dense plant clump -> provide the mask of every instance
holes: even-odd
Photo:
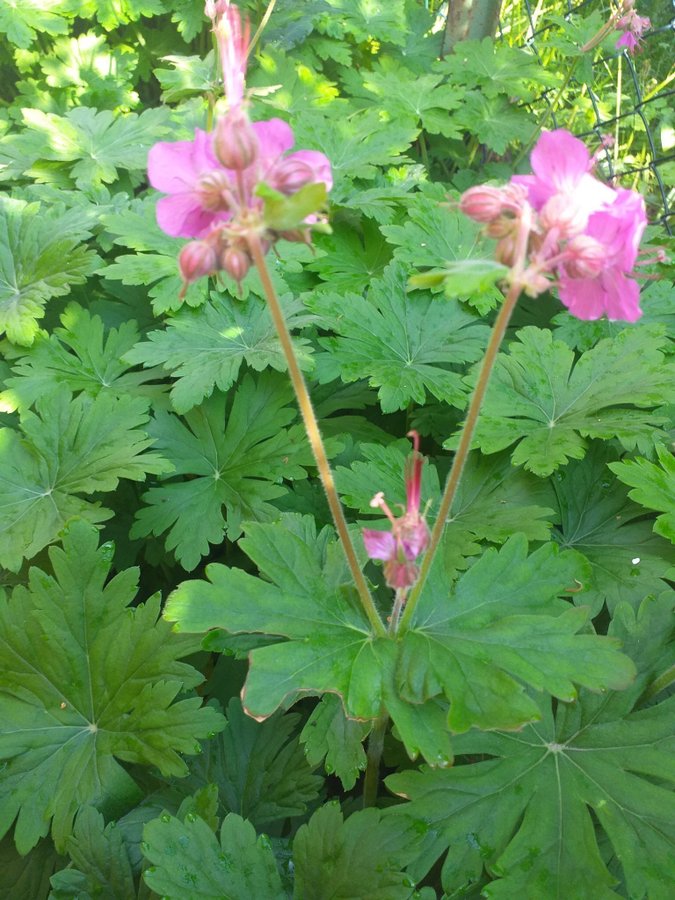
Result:
[[[576,136],[590,131],[588,97],[572,86],[600,58],[604,74],[631,58],[652,93],[666,82],[660,43],[645,45],[656,14],[646,2],[542,10],[550,43],[542,54],[524,48],[521,6],[503,5],[499,40],[493,39],[494,4],[467,4],[468,38],[458,40],[463,9],[421,0],[114,0],[0,5],[0,417],[0,896],[13,900],[215,900],[435,900],[474,898],[669,900],[675,881],[673,775],[674,307],[667,234],[649,225],[661,212],[650,169],[641,180],[608,180],[606,160],[641,160],[645,133]]]

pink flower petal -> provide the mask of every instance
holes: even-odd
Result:
[[[198,238],[206,234],[214,222],[221,220],[225,221],[227,217],[222,214],[207,211],[202,208],[196,195],[189,193],[176,193],[159,199],[156,209],[156,216],[159,227],[166,233],[173,237]]]
[[[313,170],[313,182],[323,182],[329,192],[332,189],[333,181],[331,165],[327,157],[322,153],[318,151],[308,150],[301,150],[289,155],[287,159],[297,160],[306,164]]]
[[[222,169],[211,148],[212,136],[197,128],[194,141],[160,142],[154,145],[150,150],[148,158],[148,175],[151,185],[156,189],[169,194],[181,192],[192,189],[201,175],[216,169]]]
[[[260,155],[263,169],[267,169],[272,164],[284,153],[291,149],[294,143],[294,137],[291,127],[281,119],[276,118],[266,121],[253,123],[253,129],[260,143]]]
[[[391,532],[385,532],[363,528],[362,531],[364,543],[368,556],[372,559],[388,560],[394,558],[396,554],[396,540]]]

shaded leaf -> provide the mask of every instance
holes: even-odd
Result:
[[[325,769],[328,774],[334,774],[340,779],[345,790],[351,790],[356,782],[360,772],[366,768],[366,756],[363,744],[369,730],[368,725],[346,717],[340,698],[333,694],[325,694],[312,712],[303,729],[299,739],[305,743],[305,754],[310,765],[317,765],[325,758]]]
[[[657,452],[660,465],[654,464],[642,458],[609,463],[609,467],[622,482],[634,488],[629,493],[629,497],[642,505],[663,512],[657,518],[654,527],[655,532],[675,543],[675,458],[664,446],[658,445]]]

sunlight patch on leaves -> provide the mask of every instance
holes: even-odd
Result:
[[[0,752],[6,762],[0,774],[0,834],[5,834],[16,818],[15,839],[19,852],[27,852],[51,828],[57,849],[63,850],[78,808],[85,805],[109,806],[132,799],[138,791],[130,775],[117,761],[157,766],[164,775],[186,775],[188,769],[181,755],[196,752],[195,739],[222,727],[223,719],[215,710],[202,707],[199,697],[174,702],[181,691],[199,684],[202,674],[178,659],[194,651],[195,641],[173,636],[164,622],[158,619],[160,604],[157,596],[130,610],[136,591],[138,570],[128,569],[106,584],[113,554],[110,544],[97,548],[97,531],[82,520],[71,524],[61,547],[49,549],[54,576],[32,567],[27,587],[16,587],[10,601],[1,603],[0,656],[1,683],[0,706],[5,727],[0,738]]]

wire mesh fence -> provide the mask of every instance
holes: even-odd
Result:
[[[652,223],[661,224],[671,236],[675,229],[675,72],[672,67],[675,26],[675,1],[656,3],[643,0],[639,11],[651,17],[651,27],[644,35],[640,51],[634,57],[626,51],[615,50],[610,42],[610,52],[598,53],[592,64],[576,66],[573,58],[567,60],[569,75],[561,88],[542,92],[535,104],[545,127],[566,127],[582,138],[594,137],[596,145],[604,148],[599,161],[605,176],[626,186],[639,188],[645,196]],[[567,0],[546,6],[543,1],[519,0],[502,9],[498,37],[509,43],[529,47],[543,64],[550,65],[561,11],[566,21],[598,11],[609,18],[610,8],[593,0],[576,3]]]

